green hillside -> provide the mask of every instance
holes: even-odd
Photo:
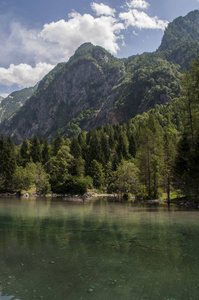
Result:
[[[199,49],[199,11],[193,11],[184,17],[180,17],[170,23],[164,34],[161,45],[155,53],[145,53],[124,59],[117,59],[101,47],[86,43],[79,47],[67,63],[59,64],[41,80],[35,93],[10,119],[5,121],[0,127],[0,131],[7,136],[12,135],[16,143],[21,142],[25,137],[29,139],[33,137],[36,132],[38,136],[51,140],[58,135],[71,137],[83,131],[87,131],[107,124],[122,124],[139,114],[146,112],[157,105],[165,104],[180,95],[180,83],[184,67],[190,68],[190,61],[197,56]]]

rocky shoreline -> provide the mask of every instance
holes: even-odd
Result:
[[[87,200],[91,200],[92,198],[103,197],[113,198],[117,199],[117,195],[113,194],[100,194],[93,192],[87,192],[86,194],[82,195],[61,194],[30,194],[26,193],[20,197],[27,198],[61,198],[65,201],[76,202],[83,202]],[[199,201],[190,201],[179,199],[175,199],[177,200],[171,200],[170,203],[171,205],[174,204],[180,207],[188,208],[193,209],[199,209]],[[130,202],[132,203],[139,204],[137,203],[144,204],[153,205],[157,205],[161,203],[168,205],[168,201],[162,199],[148,200],[134,201],[134,198],[129,198]],[[16,194],[8,193],[0,193],[0,197],[18,197]]]

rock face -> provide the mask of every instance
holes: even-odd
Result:
[[[109,111],[104,107],[111,106],[117,92],[112,91],[113,86],[117,83],[120,78],[124,76],[124,63],[111,56],[110,54],[100,47],[95,47],[90,44],[83,44],[76,52],[69,62],[65,64],[60,64],[45,77],[40,83],[35,93],[15,116],[2,125],[4,134],[11,133],[17,141],[21,141],[24,137],[31,138],[36,132],[40,136],[51,138],[56,135],[58,130],[62,132],[67,131],[69,135],[78,132],[80,128],[85,129],[89,128],[90,124],[94,122],[103,108],[107,110],[105,114]],[[118,61],[119,66],[114,68],[111,64]],[[104,118],[104,112],[99,118]],[[96,124],[101,121],[95,121]]]
[[[138,113],[146,111],[158,104],[164,104],[179,95],[181,74],[179,71],[179,58],[184,53],[180,50],[181,40],[178,36],[178,32],[183,28],[189,32],[187,28],[196,27],[199,17],[199,10],[184,18],[177,19],[168,27],[163,38],[162,43],[158,51],[130,57],[127,59],[118,59],[109,54],[106,50],[98,46],[94,46],[90,43],[83,44],[77,50],[67,63],[58,64],[38,85],[38,87],[34,94],[26,102],[17,113],[0,125],[0,131],[7,136],[11,135],[16,142],[20,143],[25,137],[29,139],[37,133],[38,136],[50,139],[54,138],[58,134],[67,136],[71,136],[78,133],[82,130],[87,130],[107,123],[114,124],[120,124],[127,121]],[[199,44],[196,38],[195,48],[191,47],[191,57],[196,55],[199,48]],[[181,60],[183,65],[188,63],[190,57],[186,56]],[[186,49],[190,49],[187,40],[190,33],[186,34]],[[176,30],[177,40],[174,39]],[[189,41],[192,46],[192,37]]]

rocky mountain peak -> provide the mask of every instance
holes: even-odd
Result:
[[[81,57],[92,58],[98,61],[98,62],[107,63],[112,55],[108,53],[105,49],[99,46],[95,46],[91,43],[90,42],[82,44],[77,50],[76,49],[74,56],[70,59],[73,60]]]
[[[169,51],[167,50],[173,48],[177,45],[184,42],[199,42],[199,10],[196,10],[189,13],[184,17],[181,16],[175,19],[173,22],[169,23],[168,27],[166,29],[160,46],[158,50],[163,51]]]
[[[48,138],[50,140],[59,134],[70,137],[81,132],[100,125],[124,123],[137,114],[149,110],[157,104],[164,104],[179,96],[180,88],[181,73],[189,64],[192,58],[196,58],[199,48],[199,11],[193,11],[185,17],[179,17],[170,24],[166,30],[159,50],[153,53],[145,53],[124,59],[118,59],[101,47],[88,43],[81,45],[67,63],[60,63],[41,80],[36,91],[24,105],[14,114],[0,125],[0,131],[7,136],[11,135],[18,144],[25,138],[31,139],[36,133],[40,137]]]

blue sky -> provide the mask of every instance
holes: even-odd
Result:
[[[36,0],[32,1],[24,0],[0,0],[0,35],[1,39],[0,48],[0,95],[5,96],[13,91],[34,85],[59,62],[67,61],[74,53],[77,48],[84,42],[91,42],[95,45],[100,45],[106,49],[115,56],[120,58],[142,53],[155,51],[159,47],[165,29],[169,23],[179,16],[184,16],[189,12],[199,8],[199,0],[119,0],[94,1],[82,0]]]

